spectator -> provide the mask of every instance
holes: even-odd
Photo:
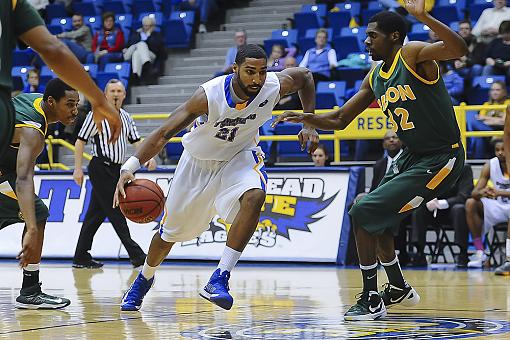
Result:
[[[36,69],[32,69],[27,72],[27,84],[24,88],[22,92],[25,93],[44,93],[45,88],[44,86],[40,84],[40,75],[38,70]]]
[[[155,30],[156,24],[155,19],[149,16],[145,16],[142,20],[142,27],[133,32],[128,43],[128,48],[123,51],[124,60],[128,61],[131,60],[133,73],[139,80],[143,78],[148,83],[152,83],[162,70],[162,65],[167,56],[165,46],[164,39],[161,33]]]
[[[504,122],[506,115],[506,111],[503,109],[491,109],[489,110],[480,110],[479,115],[467,115],[467,121],[468,129],[471,131],[482,131],[503,130]],[[489,100],[483,104],[486,105],[506,105],[510,104],[510,100],[507,96],[507,90],[504,82],[499,81],[495,81],[491,86],[489,93]],[[472,157],[480,159],[485,157],[485,153],[487,145],[487,141],[486,138],[472,138],[470,144],[472,151]]]
[[[508,223],[510,219],[510,182],[508,178],[504,150],[504,145],[502,140],[497,140],[494,145],[495,147],[495,157],[485,164],[483,168],[475,188],[472,193],[472,197],[467,200],[466,205],[466,216],[468,226],[473,238],[473,242],[476,252],[468,263],[468,267],[473,268],[481,268],[487,258],[482,240],[482,230],[486,233],[495,225],[501,223]],[[490,180],[494,187],[488,187],[488,181]]]
[[[92,36],[90,28],[86,25],[84,25],[83,16],[80,14],[74,14],[72,18],[72,22],[73,30],[68,32],[64,32],[57,35],[58,38],[62,39],[62,40],[82,63],[90,62],[87,57],[91,51],[92,41]]]
[[[212,15],[219,9],[215,0],[185,0],[178,4],[177,4],[176,8],[181,11],[194,11],[198,13],[200,17],[199,33],[207,33],[207,24]]]
[[[498,34],[499,28],[502,22],[510,19],[510,8],[506,7],[507,1],[505,0],[493,0],[494,8],[488,8],[484,10],[473,28],[472,33],[479,38],[485,43],[488,43],[494,39]]]
[[[238,48],[247,44],[247,34],[245,30],[239,30],[235,32],[234,38],[235,42],[235,46],[231,47],[228,51],[226,56],[224,68],[222,71],[215,73],[215,77],[226,74],[232,73],[232,66],[234,63]]]
[[[92,51],[95,56],[95,60],[99,65],[99,70],[103,71],[106,64],[110,62],[114,62],[121,61],[123,57],[122,52],[125,42],[123,31],[119,28],[115,26],[115,15],[111,12],[107,12],[102,15],[103,24],[103,28],[94,35],[92,43]]]
[[[331,162],[330,159],[328,151],[325,145],[323,144],[319,144],[317,148],[312,154],[312,160],[314,164],[315,167],[320,167],[329,166]]]
[[[275,107],[275,110],[298,110],[302,109],[301,101],[300,101],[298,93],[295,93],[282,97],[278,103]],[[286,57],[284,63],[285,68],[297,67],[297,63],[295,57]]]
[[[424,251],[426,241],[427,225],[450,225],[454,230],[455,243],[460,247],[460,253],[456,260],[457,266],[463,268],[467,266],[468,260],[467,252],[468,240],[468,231],[466,227],[466,216],[465,205],[466,201],[471,195],[473,188],[473,173],[470,165],[466,164],[460,177],[455,186],[441,196],[432,200],[413,212],[412,217],[412,234],[411,241],[418,251],[411,262],[413,266],[426,266],[427,262]]]
[[[267,60],[267,63],[268,71],[280,71],[284,69],[284,60],[283,58],[285,54],[285,49],[282,45],[278,44],[276,44],[272,46],[272,51],[270,55]]]
[[[470,20],[464,20],[459,23],[459,35],[464,39],[469,50],[468,54],[454,61],[454,65],[455,69],[462,77],[471,79],[482,74],[482,65],[485,64],[485,50],[486,46],[484,43],[478,42],[476,37],[472,33],[472,28]]]
[[[457,105],[459,104],[464,91],[464,80],[458,73],[454,71],[449,63],[443,61],[438,64],[440,68],[442,77],[449,95],[450,95],[453,105]]]
[[[328,81],[331,77],[331,69],[337,68],[337,58],[336,51],[327,44],[328,34],[325,29],[319,29],[317,32],[315,37],[316,47],[310,49],[305,53],[304,57],[299,66],[309,68],[313,75],[316,85],[318,81]]]
[[[505,75],[508,81],[510,81],[510,21],[504,21],[500,26],[500,30],[501,37],[493,40],[491,42],[487,47],[485,65],[482,71],[482,75],[491,75],[500,74]]]

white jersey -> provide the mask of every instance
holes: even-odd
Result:
[[[241,151],[255,147],[259,141],[259,128],[267,121],[271,119],[273,109],[280,99],[280,82],[275,72],[268,72],[266,80],[257,96],[242,104],[235,104],[230,93],[233,74],[215,78],[201,85],[206,94],[208,103],[208,115],[197,119],[192,130],[183,136],[182,143],[185,149],[195,158],[202,160],[228,161]]]
[[[496,190],[506,191],[510,191],[510,180],[507,178],[505,178],[501,170],[500,162],[498,158],[494,157],[495,158],[490,159],[489,163],[490,167],[490,178]],[[501,203],[505,203],[506,204],[510,203],[510,199],[507,197],[501,197],[501,196],[496,199]]]

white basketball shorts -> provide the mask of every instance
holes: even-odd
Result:
[[[495,225],[501,223],[507,223],[510,219],[510,203],[504,203],[498,200],[483,197],[485,198],[480,198],[483,205],[484,215],[484,232],[486,233]]]
[[[251,189],[261,189],[266,191],[267,175],[264,169],[264,153],[257,147],[252,149],[239,152],[229,161],[222,161],[200,160],[193,157],[185,150],[180,159],[173,178],[167,198],[165,208],[165,214],[162,220],[159,232],[162,239],[167,242],[180,242],[190,240],[197,237],[209,227],[209,222],[217,214],[228,223],[232,223],[240,208],[240,199],[244,193]]]

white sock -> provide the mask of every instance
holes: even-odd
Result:
[[[510,238],[507,238],[506,241],[506,257],[507,261],[510,261]]]
[[[227,246],[226,246],[217,268],[219,268],[221,273],[225,271],[231,272],[235,266],[239,259],[242,253],[242,252],[237,251]]]
[[[26,271],[38,271],[39,269],[40,263],[35,263],[37,264],[29,264],[24,268],[22,268]],[[508,246],[508,243],[507,244]]]
[[[149,265],[148,266],[147,259],[146,259],[142,269],[141,274],[148,280],[149,280],[153,277],[154,277],[156,269],[159,267],[157,266],[153,267]]]

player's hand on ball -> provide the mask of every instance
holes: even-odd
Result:
[[[39,234],[36,228],[29,228],[23,236],[22,245],[22,249],[19,253],[17,257],[19,260],[20,267],[24,268],[29,264],[34,264],[40,262],[40,258],[39,257],[40,253],[40,249],[39,243],[42,245],[43,242],[38,242]]]
[[[311,154],[317,149],[319,142],[319,136],[317,132],[314,128],[307,127],[303,127],[303,129],[299,132],[298,137],[299,141],[301,145],[301,150],[304,151],[308,144],[308,153]]]
[[[134,174],[128,171],[122,169],[121,174],[119,180],[117,184],[113,199],[113,208],[115,208],[119,206],[120,198],[120,194],[124,199],[126,196],[124,186],[131,181],[135,180]]]
[[[271,125],[273,128],[277,125],[282,122],[287,122],[300,123],[304,121],[306,115],[310,115],[306,113],[301,113],[290,111],[285,111],[284,113],[280,115],[275,119]]]

